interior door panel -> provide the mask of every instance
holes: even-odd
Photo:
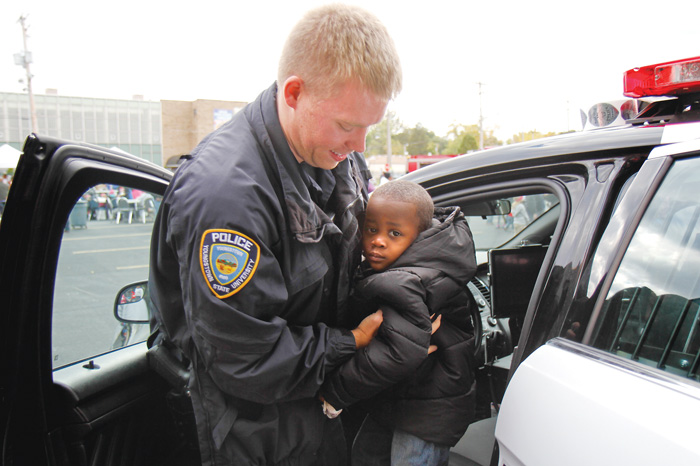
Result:
[[[29,136],[17,169],[0,228],[2,258],[0,282],[5,298],[2,326],[2,411],[0,415],[0,433],[2,437],[1,465],[71,465],[86,466],[199,464],[199,456],[190,439],[185,439],[171,408],[171,386],[148,366],[146,342],[132,344],[148,336],[148,325],[137,332],[123,326],[112,314],[119,288],[133,282],[132,274],[148,277],[148,246],[158,197],[163,194],[173,173],[128,154],[87,145]],[[105,203],[112,187],[130,199],[134,214],[132,223],[117,221]],[[147,192],[149,203],[140,205],[137,198]],[[100,196],[100,204],[90,203]],[[131,243],[117,244],[120,239]]]
[[[110,353],[54,371],[54,381],[51,399],[51,413],[50,422],[51,436],[64,443],[66,464],[86,465],[139,464],[166,464],[168,442],[174,439],[176,433],[165,405],[166,395],[169,388],[161,378],[149,370],[145,357],[146,351],[145,342]]]

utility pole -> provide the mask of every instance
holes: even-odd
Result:
[[[38,132],[38,126],[33,92],[32,89],[32,75],[30,69],[30,65],[32,62],[32,54],[27,49],[28,28],[25,23],[26,19],[26,16],[20,16],[18,22],[21,24],[23,36],[23,44],[24,48],[22,52],[14,54],[14,60],[16,65],[23,66],[26,72],[27,85],[26,89],[28,93],[31,118],[31,126],[33,134]]]
[[[391,171],[392,163],[392,149],[391,126],[391,114],[387,110],[386,114],[387,128],[387,165]]]
[[[482,98],[482,87],[483,83],[478,81],[479,93],[480,114],[479,119],[479,134],[480,138],[479,143],[479,149],[482,150],[484,149],[484,144],[483,125],[483,121]]]

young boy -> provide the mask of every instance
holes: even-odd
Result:
[[[358,271],[351,304],[358,320],[380,308],[385,319],[375,339],[326,380],[320,394],[332,412],[373,396],[368,413],[356,437],[352,451],[352,465],[447,465],[450,447],[456,444],[473,418],[475,390],[474,373],[474,332],[470,316],[466,285],[477,269],[471,231],[458,207],[434,208],[430,195],[420,185],[399,179],[378,187],[370,198],[364,221],[362,241],[364,260]],[[435,325],[431,323],[431,315],[437,315]]]

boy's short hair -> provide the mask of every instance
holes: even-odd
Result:
[[[434,204],[432,199],[428,192],[420,185],[414,182],[403,180],[395,180],[381,185],[372,192],[372,198],[377,197],[396,202],[404,202],[416,205],[416,212],[419,222],[419,232],[425,231],[431,226],[434,213]]]
[[[400,92],[402,85],[402,75],[399,57],[392,40],[383,24],[373,15],[358,7],[338,4],[321,6],[308,12],[292,30],[284,46],[278,69],[278,85],[282,85],[287,78],[294,75],[300,77],[309,88],[324,93],[328,92],[351,79],[358,79],[363,86],[387,101],[393,99]]]

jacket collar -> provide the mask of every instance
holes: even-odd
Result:
[[[326,235],[341,234],[340,230],[331,219],[312,199],[309,192],[309,175],[303,170],[293,154],[281,127],[276,105],[277,87],[275,82],[258,97],[254,103],[246,108],[249,118],[254,123],[252,126],[263,145],[262,156],[276,173],[286,205],[287,216],[291,233],[300,243],[317,243]],[[333,170],[333,176],[324,178],[325,183],[336,183],[338,177],[350,177],[349,163],[346,159]],[[333,191],[333,185],[325,190]]]

